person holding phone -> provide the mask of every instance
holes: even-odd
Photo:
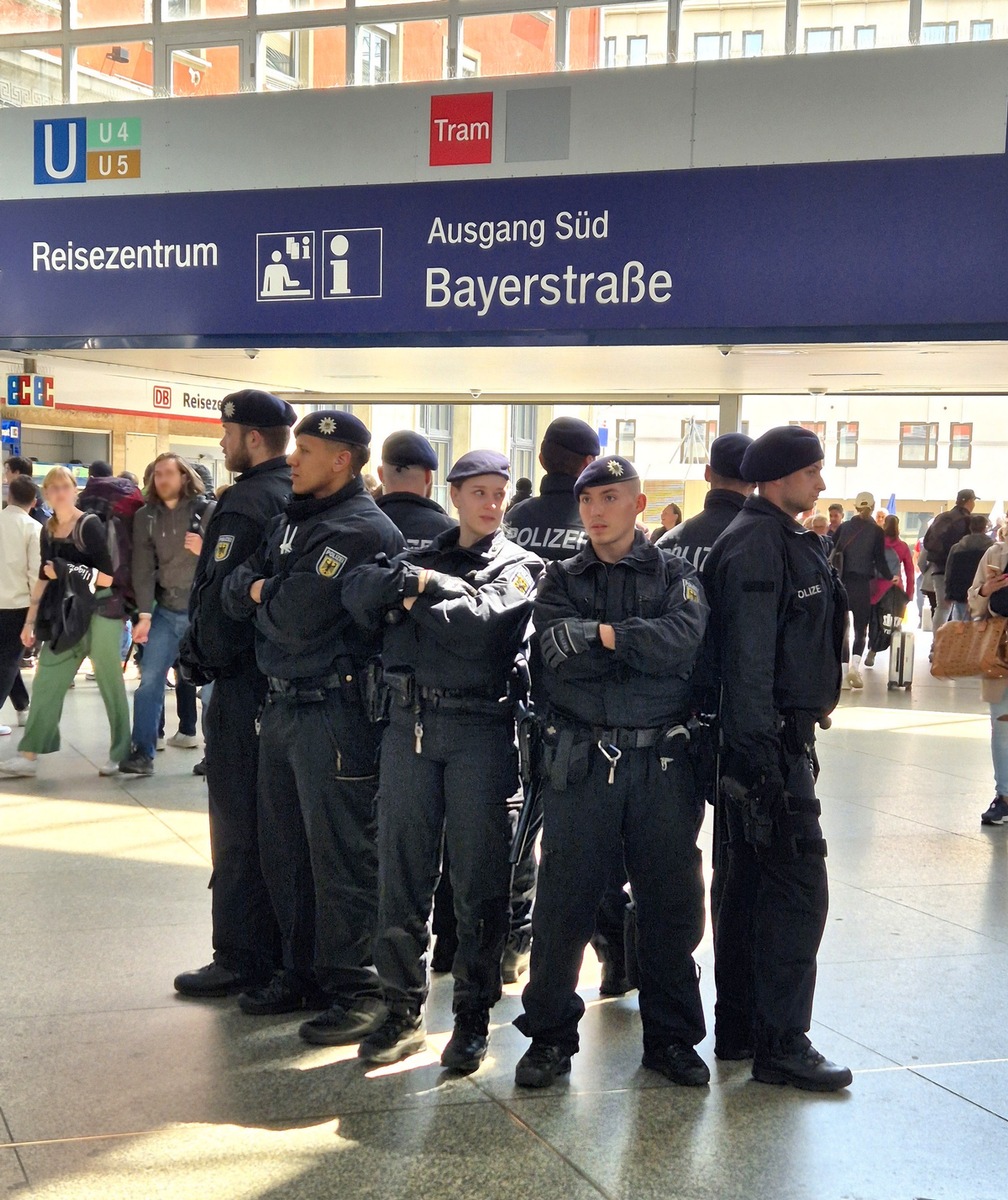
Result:
[[[981,680],[981,696],[989,704],[992,734],[991,742],[996,794],[990,805],[981,816],[982,825],[1000,825],[1008,822],[1008,679],[986,679]],[[968,604],[972,620],[994,616],[1008,616],[1008,543],[999,542],[989,548],[979,563],[973,583],[968,592]]]

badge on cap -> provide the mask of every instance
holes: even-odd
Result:
[[[624,470],[622,464],[617,459],[613,458],[608,462],[608,470],[610,474],[616,477],[622,477]]]
[[[236,410],[235,404],[231,399],[225,402],[223,409],[223,414],[225,418],[230,419],[234,417]]]
[[[327,545],[316,564],[316,572],[322,577],[328,579],[335,578],[339,573],[347,561],[347,557]]]
[[[318,428],[320,433],[327,436],[332,435],[336,430],[336,422],[334,418],[330,417],[324,417],[319,422]]]

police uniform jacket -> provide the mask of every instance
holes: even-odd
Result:
[[[578,501],[574,496],[575,477],[555,473],[545,475],[541,484],[539,497],[527,499],[515,505],[505,516],[504,529],[508,538],[548,561],[558,561],[572,556],[587,544],[588,538],[580,518]]]
[[[336,673],[342,660],[349,658],[360,664],[377,651],[377,639],[362,637],[344,606],[342,596],[344,581],[355,566],[373,561],[377,554],[397,555],[403,546],[403,538],[392,522],[380,512],[358,476],[330,497],[294,497],[270,526],[264,542],[248,561],[234,570],[223,585],[222,598],[225,613],[237,620],[253,619],[257,663],[263,675],[290,681],[316,679]],[[264,577],[261,604],[255,604],[248,594],[252,582]]]
[[[537,592],[533,612],[537,631],[566,618],[591,619],[614,626],[615,651],[597,645],[545,672],[545,687],[552,711],[582,724],[620,728],[653,728],[686,715],[691,676],[702,643],[709,613],[699,581],[688,565],[653,546],[644,533],[637,531],[630,552],[615,565],[601,562],[590,545],[572,558],[549,565]]]
[[[254,657],[255,630],[251,620],[235,620],[223,608],[222,591],[225,580],[259,548],[268,525],[285,507],[290,498],[291,474],[284,457],[280,456],[250,468],[237,477],[218,502],[206,530],[189,603],[190,627],[189,645],[201,665],[219,675],[232,674]]]
[[[427,548],[408,551],[384,564],[367,566],[353,573],[345,585],[345,603],[357,622],[370,634],[379,628],[384,614],[402,608],[402,582],[407,564],[466,579],[476,591],[476,595],[435,601],[421,593],[404,619],[386,626],[381,658],[385,670],[412,671],[417,685],[496,700],[504,696],[511,671],[529,636],[533,589],[544,565],[540,559],[510,542],[501,530],[464,549],[459,544],[459,532],[456,527],[439,535]]]
[[[712,612],[710,638],[720,669],[722,689],[721,717],[724,740],[730,752],[726,770],[749,782],[764,773],[776,776],[779,769],[780,717],[792,710],[821,715],[833,710],[840,695],[840,665],[847,606],[846,595],[826,557],[823,539],[800,525],[770,501],[756,495],[747,499],[740,514],[713,546],[703,575]]]
[[[746,499],[741,493],[728,489],[712,489],[707,492],[702,511],[663,535],[656,544],[659,548],[685,560],[698,573],[702,572],[708,556],[715,541],[740,512]]]
[[[403,535],[408,548],[416,549],[425,547],[441,533],[457,525],[441,506],[429,498],[406,492],[391,492],[377,497],[376,504],[392,521]]]

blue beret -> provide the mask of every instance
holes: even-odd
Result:
[[[508,458],[499,452],[491,450],[472,450],[460,457],[453,466],[447,476],[447,481],[451,483],[459,483],[468,478],[486,474],[499,475],[506,479],[510,479],[510,464]]]
[[[321,410],[310,413],[302,419],[294,431],[295,436],[306,435],[366,448],[370,446],[371,435],[366,426],[356,417],[349,413],[337,410]]]
[[[589,488],[618,483],[622,483],[640,479],[632,461],[618,455],[611,455],[597,459],[583,470],[574,484],[574,498],[579,497],[582,491]]]
[[[438,462],[436,453],[428,440],[421,434],[408,430],[391,433],[384,441],[381,452],[382,462],[395,467],[421,467],[433,471],[437,469]]]
[[[773,428],[755,440],[745,453],[741,465],[741,477],[745,482],[758,483],[777,480],[792,474],[824,458],[824,450],[815,433],[797,425],[790,425]]]
[[[597,433],[592,427],[582,420],[571,417],[558,417],[551,422],[543,435],[542,444],[550,443],[576,454],[597,456],[600,452],[600,445]]]
[[[741,465],[746,451],[754,440],[742,433],[730,432],[715,438],[710,447],[709,464],[712,472],[724,478],[742,480]]]
[[[227,395],[221,403],[221,420],[260,429],[294,425],[297,418],[294,410],[290,404],[267,392],[255,389],[244,389]]]

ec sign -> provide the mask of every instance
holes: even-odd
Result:
[[[12,374],[7,376],[6,404],[13,406],[54,407],[54,378],[46,376],[27,374]]]

